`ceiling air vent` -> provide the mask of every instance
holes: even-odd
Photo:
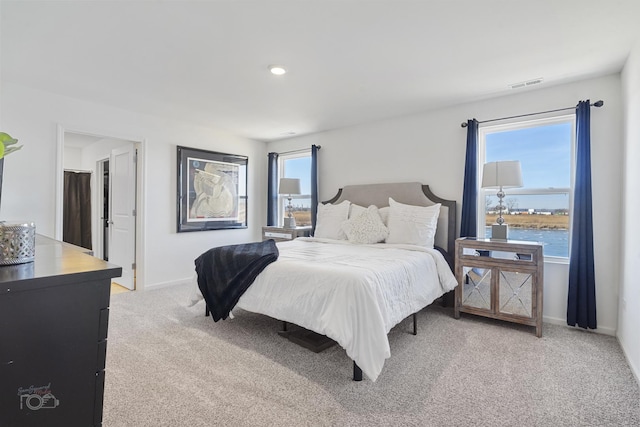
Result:
[[[508,86],[512,89],[518,89],[535,85],[539,84],[543,82],[543,78],[538,78],[523,82],[516,83]]]

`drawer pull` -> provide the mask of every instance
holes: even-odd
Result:
[[[265,237],[269,237],[285,239],[292,239],[292,234],[290,233],[267,232],[265,232],[265,233]]]

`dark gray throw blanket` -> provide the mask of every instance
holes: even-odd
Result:
[[[274,240],[270,239],[262,242],[223,246],[210,249],[198,257],[195,262],[198,286],[215,321],[226,319],[238,300],[253,282],[259,273],[278,258],[279,252]]]

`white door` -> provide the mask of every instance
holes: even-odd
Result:
[[[136,169],[135,160],[136,150],[133,143],[111,150],[109,170],[109,182],[110,186],[109,197],[110,218],[109,227],[110,231],[109,254],[109,262],[122,267],[122,278],[114,278],[115,282],[131,290],[135,289],[135,247]]]

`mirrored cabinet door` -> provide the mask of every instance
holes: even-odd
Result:
[[[535,308],[535,290],[533,284],[534,277],[533,273],[520,272],[516,271],[507,271],[503,269],[499,271],[498,284],[498,301],[497,308],[500,313],[530,318],[534,318]]]
[[[491,269],[475,267],[463,267],[462,292],[462,299],[461,304],[468,307],[490,311],[492,309],[491,302],[491,285],[492,273]]]

